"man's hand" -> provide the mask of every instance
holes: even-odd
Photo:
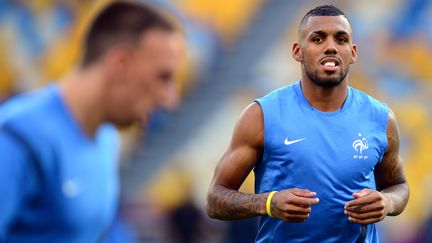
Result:
[[[345,206],[345,214],[348,215],[350,221],[355,223],[364,224],[376,223],[384,219],[387,215],[390,210],[390,201],[385,194],[375,190],[368,189],[364,189],[358,192],[352,194],[355,199],[346,203]]]
[[[317,198],[315,198],[316,194],[315,192],[311,192],[308,190],[295,188],[287,190],[279,191],[274,195],[271,201],[271,211],[273,216],[282,220],[286,222],[302,222],[306,221],[309,217],[311,212],[311,206],[317,204],[320,200]]]

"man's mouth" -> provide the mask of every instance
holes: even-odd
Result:
[[[323,67],[324,71],[329,72],[333,72],[337,70],[339,68],[340,64],[339,60],[335,58],[325,58],[321,63],[321,64]]]

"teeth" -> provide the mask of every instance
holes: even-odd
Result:
[[[331,61],[329,62],[327,62],[323,65],[333,67],[336,65],[335,62]]]

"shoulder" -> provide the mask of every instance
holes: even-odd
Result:
[[[261,103],[277,99],[281,97],[285,97],[290,94],[293,94],[295,91],[295,86],[299,84],[298,83],[297,81],[296,83],[286,86],[276,89],[261,97],[255,100],[258,102],[261,104]]]
[[[351,92],[353,97],[352,101],[356,108],[362,112],[363,114],[367,114],[370,118],[377,121],[385,127],[387,126],[387,122],[389,118],[389,114],[390,110],[387,104],[382,102],[368,94],[362,91],[350,87]]]
[[[261,106],[256,102],[252,102],[244,109],[240,115],[240,121],[254,121],[262,119],[262,114],[263,114]]]
[[[237,126],[241,126],[246,128],[247,129],[251,129],[253,130],[262,126],[263,120],[263,112],[261,106],[258,102],[253,102],[247,106],[241,113],[237,123]]]
[[[371,105],[388,110],[387,104],[384,103],[380,101],[374,97],[368,94],[363,91],[350,87],[350,89],[353,95],[353,97],[356,102],[363,103],[363,104],[365,103]]]
[[[246,107],[240,115],[234,130],[233,141],[238,142],[242,144],[246,144],[259,146],[263,144],[264,138],[264,123],[263,112],[261,106],[257,102],[253,102]]]
[[[0,106],[0,133],[6,133],[13,134],[14,137],[19,137],[20,139],[35,145],[40,144],[40,140],[44,138],[44,131],[54,124],[56,122],[51,122],[55,117],[55,110],[54,101],[52,93],[53,91],[48,88],[44,88],[39,90],[19,95],[6,102],[6,103]]]
[[[12,123],[22,121],[22,120],[31,121],[40,117],[47,119],[52,113],[52,107],[49,105],[52,104],[55,90],[50,86],[42,89],[29,92],[23,93],[12,98],[0,106],[0,124],[5,123]]]
[[[391,109],[389,109],[388,116],[388,122],[387,126],[386,133],[388,139],[389,147],[395,146],[393,145],[399,146],[399,129],[395,114],[394,113]]]

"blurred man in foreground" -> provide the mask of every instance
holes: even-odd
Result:
[[[172,96],[173,76],[179,65],[182,51],[181,36],[172,23],[156,11],[145,5],[129,2],[116,2],[108,5],[94,19],[87,33],[84,43],[84,55],[78,67],[60,80],[61,85],[53,84],[33,92],[21,95],[4,104],[0,110],[0,242],[95,242],[100,241],[112,222],[116,211],[118,192],[117,163],[119,151],[119,139],[115,125],[127,125],[137,122],[145,122],[152,111]]]
[[[274,91],[248,106],[242,114],[235,129],[231,143],[218,165],[208,195],[207,210],[210,217],[227,220],[261,216],[257,242],[379,242],[374,223],[381,221],[388,215],[398,215],[403,211],[408,201],[409,191],[405,178],[399,153],[399,137],[398,126],[394,115],[388,107],[366,94],[348,86],[347,75],[351,64],[355,63],[357,56],[357,47],[352,41],[352,31],[349,21],[342,11],[333,6],[323,5],[310,10],[303,18],[299,27],[298,43],[294,43],[292,50],[293,58],[301,64],[301,81]],[[238,189],[252,169],[254,169],[256,194],[242,194]]]

